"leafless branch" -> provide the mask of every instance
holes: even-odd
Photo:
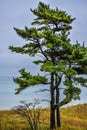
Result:
[[[40,101],[50,102],[50,100],[43,99]]]
[[[39,91],[35,91],[37,94],[37,92],[41,92],[50,91],[49,89],[40,89]]]

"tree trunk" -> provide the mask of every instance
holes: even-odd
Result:
[[[60,88],[58,88],[61,82],[61,78],[58,79],[57,75],[55,75],[55,80],[56,92],[56,104],[58,104],[58,107],[56,109],[56,125],[57,127],[61,127],[60,116],[60,110],[59,99],[60,95],[58,94],[60,94],[59,89]]]
[[[50,102],[50,130],[54,130],[55,128],[55,110],[53,106],[54,106],[55,99],[54,94],[54,73],[51,73],[51,79],[50,92],[51,101]]]
[[[56,108],[56,119],[57,127],[61,127],[60,116],[60,112],[59,99],[59,88],[57,86],[56,91],[56,104],[58,104],[58,108]]]

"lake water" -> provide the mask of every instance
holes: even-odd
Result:
[[[21,94],[15,95],[15,89],[19,86],[13,82],[12,77],[4,76],[2,77],[0,77],[0,109],[9,109],[16,105],[18,105],[20,101],[26,100],[28,102],[32,102],[35,98],[37,99],[44,100],[42,99],[49,100],[49,94],[50,96],[49,92],[37,92],[39,89],[48,88],[49,90],[49,86],[41,86],[41,85],[33,87],[28,88],[20,93]],[[82,88],[81,99],[82,100],[77,101],[73,101],[67,105],[72,105],[80,103],[87,103],[87,90],[86,88]],[[47,102],[43,101],[41,104],[42,107],[49,106],[49,102]]]

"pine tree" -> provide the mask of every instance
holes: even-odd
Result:
[[[72,29],[71,23],[76,19],[74,18],[73,18],[64,11],[57,9],[59,8],[53,9],[51,9],[50,6],[45,4],[41,2],[40,1],[37,8],[33,10],[31,9],[32,12],[36,17],[31,24],[33,26],[29,29],[26,25],[24,29],[13,28],[19,36],[27,41],[28,42],[24,45],[20,47],[16,47],[10,46],[9,49],[13,52],[24,54],[27,54],[32,57],[36,56],[38,54],[43,57],[35,61],[33,62],[38,65],[40,64],[40,71],[44,72],[45,76],[39,75],[41,74],[33,75],[29,73],[31,72],[26,72],[24,68],[19,71],[21,75],[20,77],[14,78],[14,82],[18,84],[19,84],[19,86],[16,90],[16,94],[19,94],[22,90],[27,88],[28,87],[39,84],[45,84],[43,85],[49,84],[50,86],[50,129],[52,130],[57,127],[61,127],[60,118],[60,107],[68,103],[73,99],[75,100],[80,99],[80,95],[81,91],[77,86],[75,88],[75,84],[80,84],[83,86],[87,87],[87,79],[82,74],[86,75],[87,73],[87,47],[83,46],[84,45],[81,46],[78,42],[74,44],[71,44],[71,42],[68,36],[70,34],[70,30]],[[65,95],[64,99],[60,102],[60,90],[63,90],[63,94]],[[48,75],[49,73],[50,78],[49,80]],[[61,81],[63,84],[63,86],[61,86]]]

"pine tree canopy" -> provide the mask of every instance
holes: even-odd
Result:
[[[40,84],[47,84],[47,80],[45,76],[40,76],[39,74],[34,76],[30,74],[30,71],[29,73],[24,70],[26,69],[22,69],[18,72],[20,72],[21,76],[17,78],[14,78],[14,82],[18,84],[19,84],[20,87],[16,89],[16,94],[20,93],[20,91],[21,91],[28,87]]]
[[[84,46],[78,43],[72,44],[70,39],[69,38],[70,31],[72,28],[71,24],[76,19],[74,18],[73,18],[64,11],[57,9],[59,8],[53,9],[51,9],[50,6],[45,4],[41,2],[39,2],[37,9],[31,10],[32,12],[35,16],[35,18],[31,24],[33,26],[29,28],[30,27],[25,26],[25,28],[23,29],[14,28],[17,34],[27,42],[26,44],[20,47],[16,47],[10,46],[9,49],[13,52],[24,54],[28,54],[28,55],[33,57],[39,54],[42,58],[42,59],[38,57],[37,61],[33,61],[36,65],[40,64],[40,71],[50,75],[53,73],[54,75],[54,79],[58,78],[57,79],[57,82],[55,86],[54,84],[54,88],[56,87],[61,88],[61,86],[59,87],[60,80],[61,78],[65,87],[64,92],[65,98],[61,103],[60,101],[60,106],[71,101],[73,99],[75,100],[80,98],[79,96],[81,91],[77,86],[78,83],[82,86],[87,87],[87,78],[84,77],[84,75],[87,75],[87,47]],[[29,87],[34,85],[41,84],[47,84],[48,82],[48,77],[38,75],[34,76],[22,69],[20,72],[21,76],[17,78],[14,78],[14,82],[18,83],[20,88],[16,89],[16,93],[19,93],[24,89],[29,86]]]

